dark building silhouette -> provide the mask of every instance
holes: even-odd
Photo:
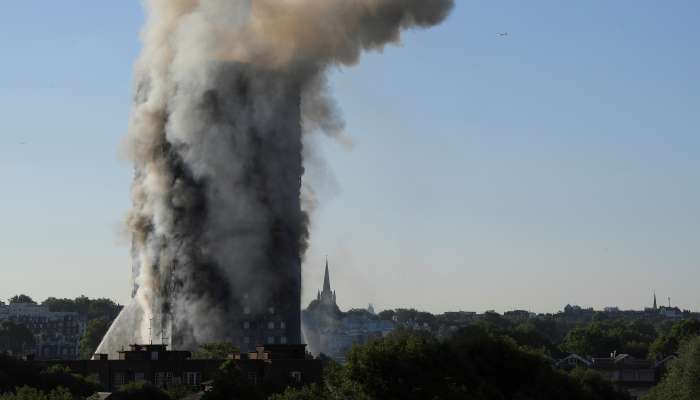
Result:
[[[119,351],[118,359],[109,359],[107,354],[96,354],[92,360],[71,360],[48,362],[39,362],[43,365],[61,365],[70,368],[72,372],[87,376],[96,376],[103,391],[117,391],[121,385],[136,382],[148,382],[162,388],[181,385],[202,389],[206,383],[214,378],[215,374],[226,360],[207,360],[191,359],[190,351],[168,351],[166,345],[153,344],[149,345],[131,345],[128,350]],[[307,359],[305,345],[271,345],[259,346],[252,352],[231,354],[229,358],[240,370],[244,378],[251,384],[260,386],[267,390],[281,390],[287,387],[320,382],[322,370],[321,360]]]
[[[308,219],[301,206],[301,179],[304,170],[302,156],[301,96],[298,81],[284,72],[264,70],[245,64],[219,63],[211,67],[218,80],[217,87],[202,94],[200,117],[218,128],[227,140],[221,150],[237,158],[233,166],[214,169],[212,173],[230,175],[230,180],[196,179],[175,148],[168,149],[168,167],[193,200],[185,207],[175,208],[175,232],[165,244],[186,255],[159,273],[156,285],[160,296],[152,307],[154,337],[166,336],[173,349],[191,350],[209,342],[224,341],[232,343],[243,351],[251,351],[261,344],[301,344],[301,254],[306,243]],[[137,278],[142,267],[135,246],[133,274]],[[127,344],[131,338],[116,338],[118,346]],[[208,309],[208,314],[194,310]],[[243,211],[231,206],[237,203]],[[133,294],[140,288],[135,284]]]

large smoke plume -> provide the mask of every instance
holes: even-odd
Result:
[[[248,309],[272,304],[288,304],[283,313],[299,314],[300,265],[308,237],[308,212],[314,201],[307,181],[302,184],[303,160],[313,158],[308,141],[316,132],[342,138],[343,124],[326,89],[325,73],[330,66],[355,64],[364,50],[381,50],[384,45],[399,41],[401,30],[439,24],[453,8],[453,0],[146,0],[148,19],[143,35],[143,50],[136,66],[136,91],[126,146],[136,168],[132,191],[133,207],[127,219],[133,243],[134,298],[111,327],[98,352],[112,353],[128,343],[143,343],[163,335],[179,347],[192,348],[207,341],[234,340],[239,314],[261,311]],[[289,341],[300,341],[292,332]],[[300,332],[293,322],[290,331]]]

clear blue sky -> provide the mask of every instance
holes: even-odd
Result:
[[[650,303],[652,291],[684,308],[700,309],[700,240],[700,100],[699,1],[681,1],[464,1],[460,1],[450,20],[436,30],[407,33],[401,46],[366,56],[360,66],[332,72],[331,83],[356,146],[350,151],[329,141],[323,145],[330,172],[321,192],[322,206],[314,218],[312,244],[305,267],[305,303],[322,283],[323,255],[330,256],[333,282],[341,307],[415,307],[432,311],[522,308],[550,312],[571,304],[640,308]],[[132,89],[132,65],[139,51],[138,33],[144,17],[138,1],[74,0],[24,0],[4,3],[0,19],[0,180],[3,188],[0,199],[0,300],[22,291],[40,299],[50,296],[106,296],[125,302],[129,294],[129,245],[120,223],[129,206],[130,165],[117,154],[120,141],[126,129]]]

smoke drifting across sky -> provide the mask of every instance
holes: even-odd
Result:
[[[136,169],[132,192],[133,207],[127,220],[132,237],[135,286],[134,299],[113,325],[97,351],[111,354],[130,342],[147,342],[153,332],[180,338],[177,345],[188,349],[208,341],[227,340],[244,292],[252,296],[252,304],[265,304],[264,297],[281,289],[260,271],[273,271],[279,281],[300,279],[299,267],[308,236],[308,215],[314,203],[311,185],[303,179],[304,161],[315,158],[307,141],[319,132],[342,140],[343,125],[325,85],[325,71],[331,66],[356,64],[363,51],[380,50],[387,44],[399,41],[402,30],[436,25],[446,18],[455,4],[450,0],[146,0],[148,19],[143,35],[143,51],[136,65],[135,96],[126,147]]]

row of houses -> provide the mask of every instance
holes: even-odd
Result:
[[[0,323],[4,321],[10,321],[28,328],[34,337],[34,347],[23,349],[21,355],[32,354],[39,359],[75,359],[79,357],[80,351],[79,345],[86,329],[86,319],[76,312],[53,312],[46,306],[29,303],[14,303],[6,305],[0,301]]]
[[[667,370],[671,362],[678,357],[670,356],[658,361],[636,358],[628,354],[611,353],[609,357],[589,357],[576,354],[571,354],[555,362],[555,367],[567,370],[578,368],[589,368],[599,372],[617,385],[627,390],[633,398],[638,399],[656,385]]]

